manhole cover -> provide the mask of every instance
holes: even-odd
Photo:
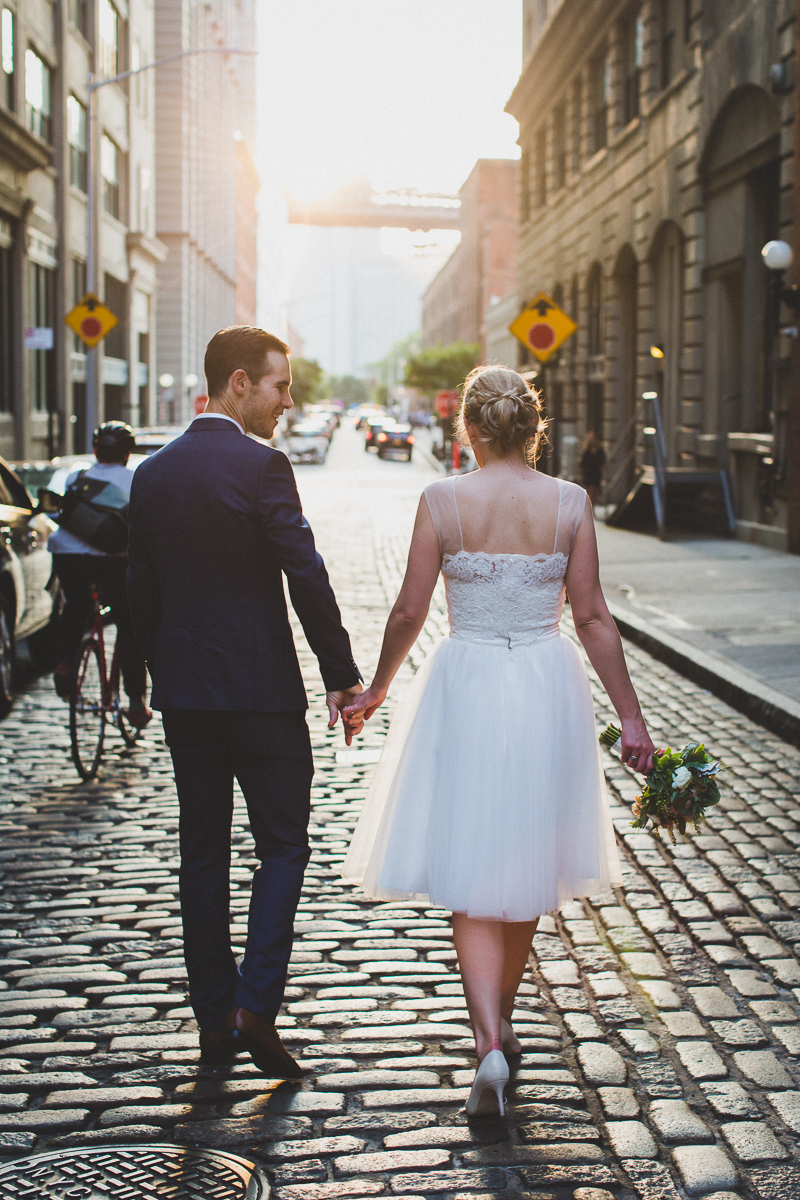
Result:
[[[198,1151],[153,1145],[108,1149],[93,1148],[69,1150],[19,1160],[0,1169],[0,1194],[4,1200],[267,1200],[270,1190],[265,1177],[253,1163],[225,1153],[205,1150]]]

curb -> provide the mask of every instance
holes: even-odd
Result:
[[[609,602],[608,606],[621,635],[684,676],[711,692],[734,708],[796,747],[800,748],[800,705],[732,664],[694,647],[673,634],[667,633],[638,615]]]

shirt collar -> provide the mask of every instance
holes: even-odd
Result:
[[[214,412],[204,412],[196,416],[194,420],[201,419],[222,419],[233,423],[242,434],[245,435],[245,431],[238,421],[231,417],[225,414]]]

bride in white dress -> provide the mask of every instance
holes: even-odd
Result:
[[[601,592],[592,508],[580,486],[536,472],[529,464],[543,427],[538,399],[518,374],[502,367],[482,367],[466,378],[458,419],[460,435],[472,445],[480,471],[431,483],[420,500],[403,586],[388,620],[376,677],[342,714],[353,730],[383,703],[390,683],[422,628],[440,569],[445,579],[450,632],[431,652],[399,703],[342,872],[373,898],[427,900],[452,911],[454,939],[480,1065],[466,1110],[471,1114],[503,1110],[503,1087],[508,1078],[506,1055],[521,1051],[509,1021],[539,916],[573,898],[604,891],[621,879],[602,773],[590,687],[579,650],[558,628],[566,590],[578,636],[619,715],[622,731],[621,758],[646,775],[654,750],[625,663],[620,637]]]

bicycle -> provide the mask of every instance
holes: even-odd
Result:
[[[102,606],[98,590],[94,586],[91,593],[92,607],[91,624],[81,643],[76,659],[70,691],[70,734],[72,759],[82,779],[87,781],[96,777],[103,752],[106,724],[116,724],[126,746],[132,747],[143,730],[131,724],[120,701],[120,665],[117,639],[112,657],[110,672],[107,673],[103,617],[109,610]]]

